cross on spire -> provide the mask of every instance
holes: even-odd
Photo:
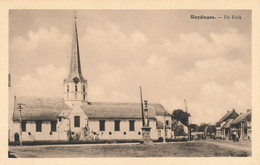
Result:
[[[77,12],[78,11],[74,10],[74,17],[75,21],[77,17]]]

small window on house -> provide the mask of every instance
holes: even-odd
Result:
[[[41,132],[42,130],[42,121],[36,121],[36,132]]]
[[[161,137],[161,130],[158,130],[158,137]]]
[[[80,127],[80,116],[74,116],[74,127]]]
[[[150,121],[148,119],[147,124],[149,126]]]
[[[101,131],[105,131],[105,120],[100,120],[99,123],[99,130]]]
[[[85,85],[83,85],[83,92],[85,92]]]
[[[109,132],[109,135],[112,135],[112,132]]]
[[[28,135],[31,135],[31,132],[28,132]]]
[[[57,118],[59,119],[59,123],[60,121],[61,123],[62,119],[61,117]]]
[[[67,85],[67,92],[69,92],[69,85]]]
[[[86,97],[84,93],[83,95],[83,100],[85,100],[85,96]]]
[[[129,123],[129,131],[135,131],[135,121],[134,120],[130,120]]]
[[[141,135],[141,132],[138,132],[138,135]]]
[[[115,131],[120,131],[120,122],[121,121],[117,120],[115,122]]]
[[[166,125],[168,126],[169,125],[169,121],[167,119],[166,121]]]
[[[126,135],[126,132],[124,132],[124,135]]]
[[[75,92],[78,92],[78,88],[76,84],[75,87]]]
[[[26,121],[22,121],[21,125],[22,123],[22,131],[25,132],[26,132]]]
[[[51,121],[51,132],[56,132],[57,121]]]

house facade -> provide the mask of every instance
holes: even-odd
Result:
[[[8,107],[13,109],[12,121],[10,126],[9,141],[18,141],[59,140],[107,140],[117,139],[132,140],[142,140],[142,129],[143,125],[142,120],[142,113],[140,103],[116,103],[90,102],[87,98],[87,81],[83,76],[81,70],[78,36],[77,29],[76,19],[75,17],[72,49],[71,53],[70,72],[68,76],[63,82],[64,96],[63,98],[53,98],[19,97],[15,97],[13,107]],[[150,135],[152,139],[157,140],[159,137],[172,138],[171,127],[171,116],[161,104],[148,103],[148,124],[151,129]],[[24,105],[19,109],[17,108],[21,102]]]
[[[251,123],[252,113],[251,109],[248,109],[246,113],[242,113],[234,120],[230,123],[230,131],[232,135],[237,137],[238,139],[243,140],[251,140],[252,136],[252,127]]]
[[[233,120],[237,118],[239,116],[235,110],[234,108],[232,111],[227,111],[227,112],[216,124],[216,138],[227,139],[225,138],[229,139],[230,134],[230,130],[226,128],[227,123],[230,122],[231,118]]]

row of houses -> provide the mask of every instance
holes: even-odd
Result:
[[[227,139],[231,140],[232,139],[236,138],[240,140],[251,140],[252,136],[252,128],[251,123],[252,113],[251,109],[248,109],[247,112],[238,114],[234,109],[231,111],[227,111],[227,112],[216,124],[216,138]]]
[[[234,108],[232,111],[228,111],[225,115],[221,117],[219,121],[214,124],[208,124],[204,123],[199,126],[195,125],[190,125],[191,133],[191,138],[194,139],[205,139],[209,138],[214,139],[218,139],[235,140],[233,139],[240,140],[250,140],[252,135],[251,118],[252,114],[251,109],[248,109],[247,112],[238,114],[235,110]]]

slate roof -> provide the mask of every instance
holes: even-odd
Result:
[[[80,106],[81,108],[88,117],[90,119],[142,119],[142,115],[140,106],[132,105],[88,105],[86,106]],[[151,119],[155,119],[155,112],[153,106],[148,106],[148,118]]]
[[[46,98],[28,97],[20,96],[16,98],[16,103],[21,103],[25,104],[22,110],[21,117],[22,115],[22,120],[56,120],[60,116],[66,117],[71,112],[72,108],[65,104],[63,98]],[[142,117],[141,112],[141,108],[139,103],[114,103],[98,102],[94,102],[90,104],[92,105],[80,106],[89,118],[97,119],[98,118],[103,119],[107,118],[108,119],[114,119],[118,118],[125,119],[141,119]],[[170,115],[160,104],[154,104],[150,103],[148,107],[148,117],[151,119],[155,119],[156,115],[160,115],[164,113]],[[19,112],[16,108],[13,115],[13,120],[19,120]]]
[[[250,112],[244,113],[243,113],[237,117],[234,121],[231,122],[231,125],[239,123],[242,121],[246,120],[250,120],[251,118],[251,114],[252,116],[251,110]]]
[[[140,108],[140,103],[126,103],[110,102],[91,102],[92,105],[107,105],[122,106],[139,106]],[[148,103],[149,106],[153,106],[155,111],[156,116],[157,115],[161,115],[165,114],[167,116],[172,116],[169,113],[161,104],[157,103]]]
[[[18,96],[20,97],[16,97],[16,104],[21,103],[26,104],[22,107],[21,116],[22,120],[56,120],[59,113],[63,110],[71,110],[71,108],[67,105],[64,102],[62,98],[42,98],[30,97]],[[19,113],[18,109],[15,109],[14,112],[13,116],[13,120],[19,120]]]

